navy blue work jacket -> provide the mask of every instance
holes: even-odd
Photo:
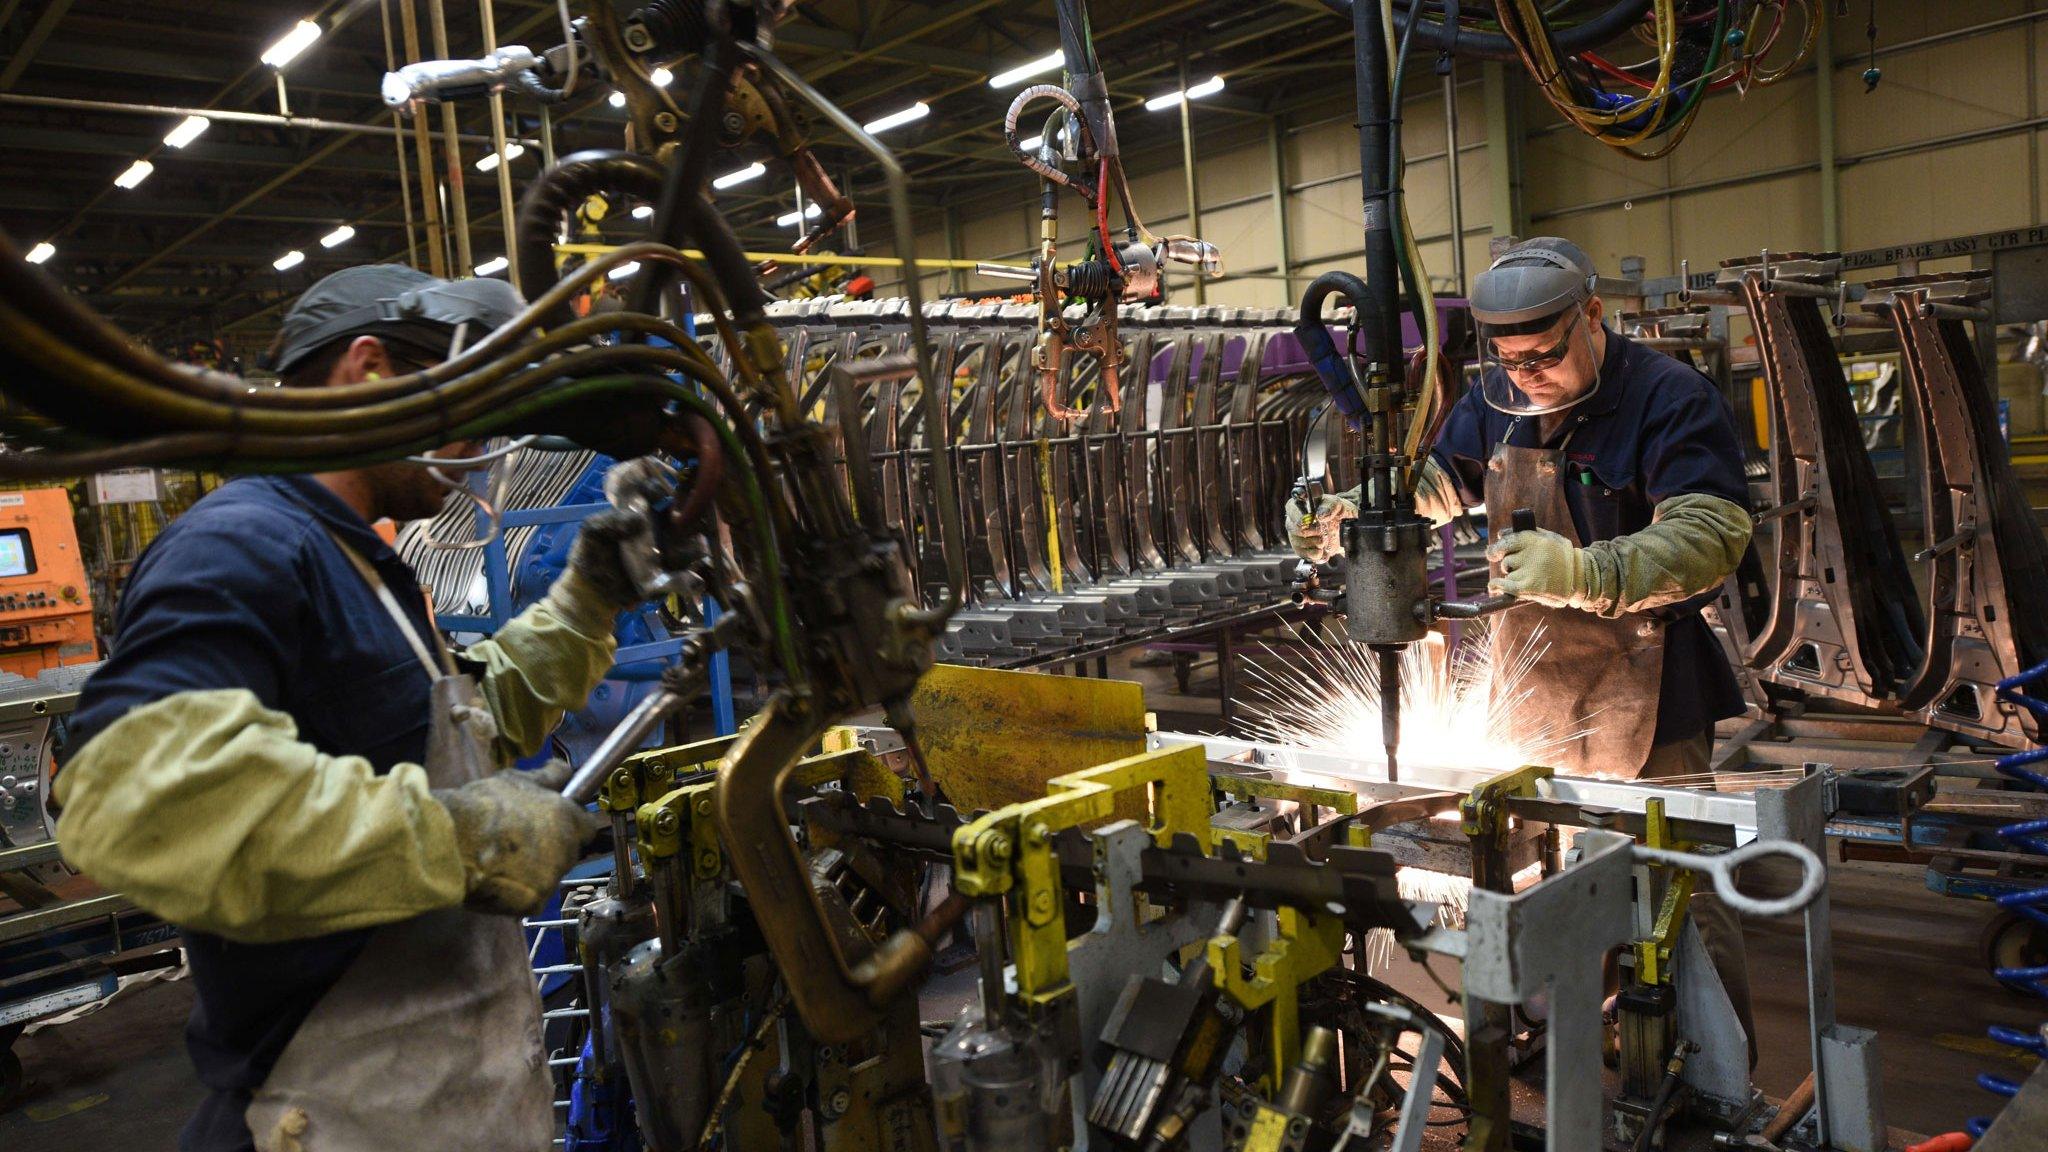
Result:
[[[70,727],[74,749],[133,709],[185,690],[248,689],[265,706],[291,715],[302,739],[330,755],[362,755],[379,771],[424,758],[429,718],[429,680],[412,649],[331,536],[330,529],[375,565],[425,637],[432,627],[416,575],[351,508],[310,476],[236,478],[201,500],[169,526],[138,560],[119,606],[109,658],[86,685]],[[237,1152],[254,1147],[243,1115],[249,1100],[316,1002],[335,982],[367,941],[367,930],[274,944],[247,945],[188,930],[184,940],[198,999],[187,1029],[188,1049],[208,1095],[180,1136],[186,1152]]]
[[[1537,416],[1515,418],[1488,406],[1476,381],[1448,415],[1432,455],[1457,481],[1468,504],[1484,501],[1485,464],[1503,438],[1516,447],[1566,449],[1564,480],[1568,504],[1581,542],[1608,540],[1648,528],[1657,502],[1680,494],[1707,494],[1750,507],[1732,408],[1709,379],[1690,366],[1609,330],[1597,391],[1566,413],[1552,440],[1542,441]],[[1654,742],[1659,745],[1697,736],[1719,719],[1742,714],[1744,702],[1723,651],[1698,611],[1718,594],[1718,589],[1654,612],[1667,621],[1664,665]]]

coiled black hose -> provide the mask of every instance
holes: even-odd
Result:
[[[667,56],[696,50],[709,41],[712,34],[702,0],[654,0],[630,14],[629,21],[645,27],[652,40],[654,55]]]
[[[1354,331],[1363,334],[1367,361],[1388,364],[1382,301],[1371,293],[1363,280],[1348,272],[1333,270],[1316,277],[1304,292],[1294,332],[1338,411],[1354,423],[1362,422],[1366,414],[1365,403],[1347,358],[1349,349],[1339,349],[1322,318],[1324,304],[1332,294],[1342,294],[1355,309]]]
[[[553,244],[562,219],[591,195],[612,191],[652,201],[660,196],[667,175],[654,160],[638,154],[612,149],[592,149],[566,156],[530,185],[520,204],[516,232],[520,257],[522,295],[534,300],[556,282]],[[756,315],[770,298],[761,287],[735,236],[700,193],[683,201],[690,238],[700,246],[724,292],[736,316]],[[552,327],[573,317],[566,303],[544,321]]]

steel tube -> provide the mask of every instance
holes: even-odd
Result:
[[[662,687],[649,694],[610,732],[563,787],[561,794],[582,804],[594,798],[602,782],[657,729],[670,711],[682,703],[683,697]]]
[[[467,275],[474,266],[470,237],[457,112],[452,103],[444,102],[439,106],[442,127],[443,147],[447,171],[446,184],[454,244],[454,265],[449,274],[458,277]],[[431,34],[437,58],[446,59],[451,57],[444,0],[428,0]]]
[[[0,94],[0,106],[36,107],[166,118],[194,116],[222,122],[245,123],[313,131],[401,137],[407,133],[400,127],[311,117],[187,106],[151,104],[6,92]],[[466,142],[487,143],[490,138],[479,134],[466,134],[461,137]]]
[[[507,275],[511,284],[520,284],[520,265],[516,234],[516,213],[510,173],[510,161],[505,155],[507,142],[504,126],[504,104],[502,91],[494,85],[487,99],[492,122],[491,136],[496,155],[500,158],[496,172],[500,203],[500,218],[504,234],[504,257],[507,262]],[[479,13],[486,55],[495,53],[498,48],[493,0],[479,0]]]

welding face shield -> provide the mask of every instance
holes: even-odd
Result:
[[[1597,384],[1599,364],[1591,329],[1598,321],[1588,315],[1593,275],[1583,253],[1565,241],[1530,241],[1511,249],[1476,279],[1469,302],[1481,360],[1482,397],[1489,406],[1509,415],[1536,415],[1564,410],[1591,396]]]

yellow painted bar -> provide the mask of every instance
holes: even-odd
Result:
[[[901,268],[904,262],[900,258],[849,256],[833,254],[802,255],[786,252],[743,252],[741,256],[750,261],[772,261],[790,265],[812,265]],[[562,243],[554,246],[556,253],[575,255],[602,255],[616,250],[620,245],[592,243]],[[980,262],[972,260],[934,259],[921,258],[915,261],[915,267],[929,269],[975,269]],[[682,254],[697,261],[704,258],[702,251],[683,248]]]

